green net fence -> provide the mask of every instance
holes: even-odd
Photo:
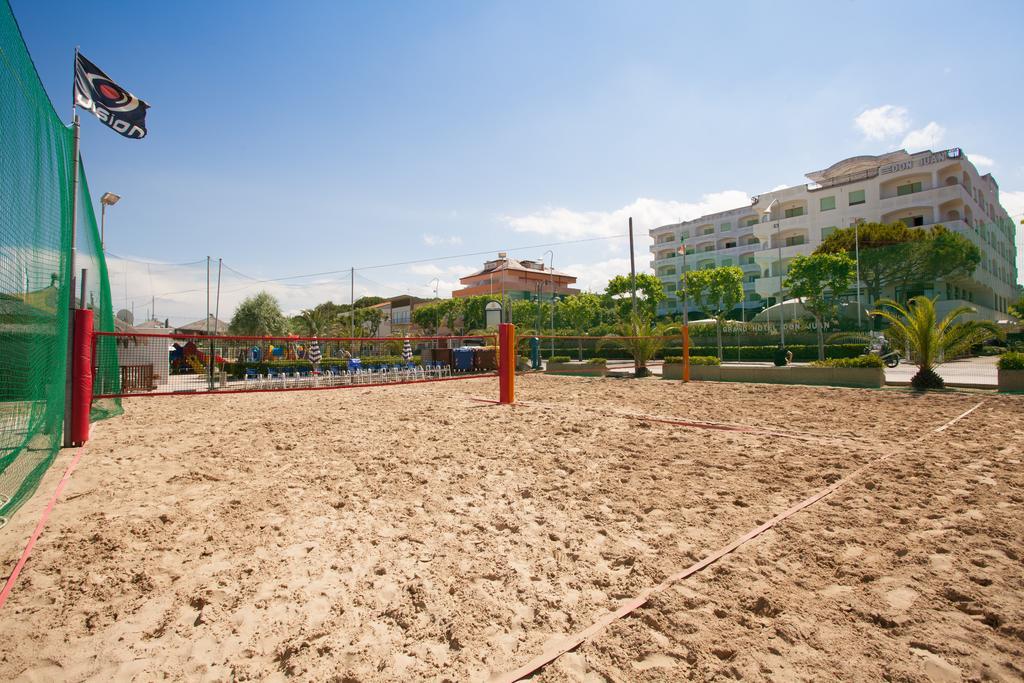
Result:
[[[42,85],[7,1],[0,3],[0,90],[0,128],[3,132],[3,152],[0,156],[0,526],[35,490],[62,443],[70,273],[72,134],[56,113]],[[80,263],[90,271],[94,283],[88,288],[97,306],[97,328],[113,329],[108,283],[88,192],[82,191]],[[120,409],[116,402],[99,406],[93,417],[110,416]]]

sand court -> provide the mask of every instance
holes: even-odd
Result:
[[[1014,679],[1019,673],[1024,617],[1021,558],[1024,402],[1015,397],[796,387],[587,379],[530,375],[519,378],[518,403],[510,408],[471,400],[497,393],[494,379],[335,391],[125,400],[125,414],[100,424],[7,605],[0,648],[0,676],[6,679],[179,679],[490,680],[518,668],[559,638],[586,628],[603,615],[808,496],[886,454],[888,460],[704,570],[680,582],[538,673],[540,681],[843,677],[853,665],[862,680],[933,675]],[[1,557],[12,567],[67,459],[67,452],[0,540]],[[983,400],[981,408],[943,432],[920,438]]]

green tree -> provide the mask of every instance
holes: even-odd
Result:
[[[743,300],[743,270],[737,266],[722,266],[691,271],[681,278],[681,287],[685,295],[694,306],[716,321],[716,332],[719,360],[723,355],[722,328],[727,315]]]
[[[891,299],[883,299],[878,302],[878,308],[871,314],[882,318],[890,323],[887,333],[898,348],[903,347],[910,349],[913,362],[917,365],[918,371],[912,378],[911,383],[914,388],[920,390],[944,388],[944,381],[933,369],[945,361],[966,354],[971,347],[1001,336],[1001,330],[991,321],[969,321],[957,322],[958,318],[975,310],[968,306],[961,306],[949,312],[941,321],[936,320],[935,299],[916,295],[905,306]]]
[[[364,296],[355,300],[352,307],[356,309],[365,308],[385,302],[385,298],[377,296]]]
[[[860,276],[866,290],[869,304],[881,298],[884,292],[896,288],[930,287],[937,279],[953,279],[970,276],[980,263],[980,251],[969,239],[940,225],[923,228],[912,228],[901,222],[891,224],[867,223],[835,231],[817,248],[815,253],[846,253],[853,257],[859,241]]]
[[[650,273],[637,273],[636,278],[637,302],[637,312],[643,316],[653,320],[657,316],[657,305],[666,299],[666,295],[660,279]],[[619,275],[610,279],[605,289],[604,296],[606,303],[617,311],[619,319],[630,323],[632,316],[632,302],[631,297],[633,282],[631,275]]]
[[[230,323],[230,329],[235,335],[256,336],[274,336],[287,334],[288,328],[288,322],[281,310],[277,299],[265,291],[261,291],[256,295],[246,298],[235,311]]]
[[[331,336],[336,330],[338,323],[337,315],[332,315],[330,309],[318,306],[312,309],[303,309],[298,316],[292,317],[292,326],[294,331],[305,336]]]
[[[412,310],[411,317],[411,322],[428,335],[435,335],[441,323],[443,317],[441,301],[434,301],[417,307]]]
[[[819,360],[824,360],[824,321],[834,318],[836,314],[836,296],[845,292],[854,278],[855,262],[846,253],[823,253],[810,255],[799,255],[791,262],[783,285],[790,290],[791,295],[800,299],[806,309],[814,318],[817,329],[818,351]]]
[[[600,323],[605,310],[602,298],[596,294],[584,292],[576,295],[566,297],[557,304],[557,314],[562,324],[570,329],[577,335],[585,335]],[[582,361],[583,341],[582,339],[578,341],[578,358]]]
[[[366,337],[373,337],[377,336],[381,324],[385,317],[385,313],[378,308],[370,306],[368,307],[358,308],[353,312],[354,318],[354,322],[356,329],[364,332]]]
[[[599,349],[606,346],[618,346],[630,353],[634,361],[634,373],[637,378],[651,375],[646,363],[656,357],[657,353],[663,349],[667,341],[667,337],[679,334],[680,330],[677,326],[669,324],[654,325],[650,319],[639,313],[630,315],[628,321],[619,324],[616,333],[602,337],[598,344]]]
[[[1015,303],[1008,306],[1008,312],[1019,320],[1024,321],[1024,296],[1021,296]]]

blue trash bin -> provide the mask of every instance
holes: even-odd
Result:
[[[453,350],[453,355],[454,367],[456,371],[473,371],[473,357],[474,351],[472,347],[461,347]]]

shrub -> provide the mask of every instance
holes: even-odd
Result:
[[[567,363],[571,361],[570,356],[564,355],[555,355],[551,356],[547,359],[549,363]]]
[[[598,365],[607,363],[607,358],[594,357],[587,360],[586,362],[589,364],[593,364]]]
[[[241,363],[237,362],[229,362],[224,365],[224,369],[234,380],[244,377],[246,369],[252,369],[261,375],[267,374],[268,370],[281,371],[312,371],[312,362],[303,359],[295,360],[279,360]],[[365,356],[359,356],[362,366],[386,364],[390,365],[401,364],[405,362],[400,356]],[[329,369],[332,365],[342,368],[347,368],[348,358],[332,358],[324,357],[319,364],[321,370]],[[413,356],[412,362],[418,365],[421,360],[421,356]]]
[[[993,356],[1000,355],[1006,352],[1007,349],[1005,347],[994,345],[982,345],[980,351],[980,355],[985,356]]]
[[[1020,352],[1009,352],[1002,355],[998,361],[997,364],[998,369],[1005,370],[1024,370],[1024,353]]]
[[[690,356],[690,365],[713,366],[717,366],[721,364],[717,356]],[[682,363],[683,361],[682,356],[666,356],[664,360],[667,363]]]
[[[876,355],[861,355],[853,358],[843,358],[829,359],[822,361],[815,361],[810,364],[819,367],[854,368],[879,368],[884,367],[884,363],[881,357]]]

